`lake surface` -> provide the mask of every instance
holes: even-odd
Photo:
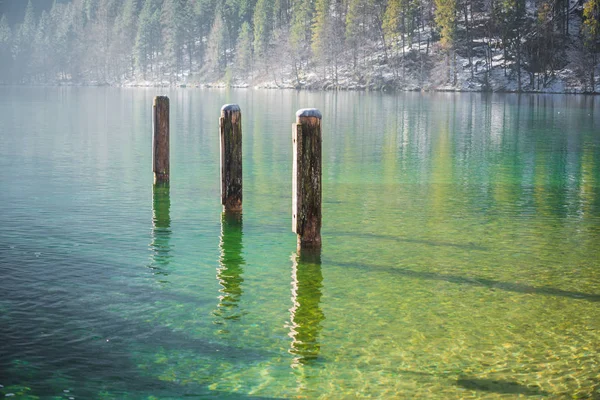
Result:
[[[0,396],[52,399],[303,398],[551,398],[600,396],[600,100],[595,97],[538,95],[320,93],[281,91],[178,89],[4,88],[0,92]],[[323,246],[320,263],[299,260],[291,227],[292,124],[296,109],[315,106],[323,112]],[[243,112],[244,210],[241,221],[223,217],[220,203],[218,121],[221,104],[238,103]],[[168,94],[171,104],[171,188],[154,188],[151,167],[151,104],[157,94]]]

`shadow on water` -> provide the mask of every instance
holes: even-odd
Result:
[[[351,263],[341,263],[331,259],[330,264],[342,267],[354,268],[363,270],[382,271],[411,278],[431,280],[482,287],[501,290],[518,293],[548,295],[584,300],[592,302],[600,302],[600,294],[594,294],[564,290],[550,287],[537,287],[518,283],[506,282],[482,278],[472,278],[460,276],[418,271],[408,269],[383,266]]]
[[[40,315],[47,316],[42,319],[37,318],[0,325],[0,368],[3,385],[26,384],[32,388],[34,394],[47,396],[61,393],[65,386],[71,388],[73,393],[82,398],[97,398],[99,390],[109,384],[111,394],[118,398],[124,398],[126,393],[151,393],[158,396],[215,396],[219,398],[245,398],[241,395],[214,392],[207,388],[219,371],[218,366],[222,361],[243,365],[244,360],[259,360],[267,358],[267,354],[259,350],[222,345],[210,340],[191,337],[185,333],[138,318],[121,318],[88,304],[85,313],[71,300],[58,310],[52,304],[36,307]],[[183,384],[175,380],[164,380],[161,376],[164,361],[154,360],[154,354],[172,354],[171,364],[178,361],[181,351],[190,353],[212,365],[210,370],[196,381]],[[141,368],[137,358],[141,353],[149,357],[147,366]],[[60,387],[60,379],[67,383]]]
[[[220,253],[219,266],[217,269],[217,279],[221,287],[219,298],[219,302],[216,309],[213,314],[219,318],[214,322],[218,325],[225,325],[229,321],[238,321],[244,314],[239,305],[243,291],[242,286],[245,261],[242,254],[243,250],[243,221],[241,213],[237,213],[223,212],[221,219]],[[227,327],[223,326],[220,333],[228,333]]]
[[[322,329],[321,324],[325,317],[320,307],[322,282],[323,278],[321,268],[320,250],[308,252],[304,251],[300,254],[292,254],[292,297],[293,305],[290,311],[290,336],[292,340],[289,352],[295,356],[292,363],[292,367],[312,364],[318,359],[320,352],[319,336]]]
[[[209,387],[223,362],[242,365],[248,360],[263,360],[272,355],[264,350],[233,346],[200,337],[195,337],[153,318],[145,304],[157,304],[168,302],[186,304],[199,302],[194,297],[154,289],[141,285],[122,285],[111,278],[122,275],[126,268],[118,263],[85,258],[69,253],[69,263],[83,270],[103,272],[89,275],[74,274],[64,265],[67,254],[47,252],[44,256],[60,265],[44,286],[24,286],[32,290],[6,290],[2,297],[4,314],[0,313],[0,372],[3,386],[27,384],[35,395],[51,396],[68,387],[80,398],[97,398],[99,390],[110,385],[110,394],[122,399],[131,393],[151,393],[158,396],[233,398],[262,398],[230,393],[213,391]],[[156,186],[153,193],[152,269],[165,276],[170,258],[170,203],[168,186]],[[182,352],[193,354],[193,358],[205,360],[211,367],[194,382],[165,381],[160,374],[165,367],[164,360],[169,360],[168,365],[176,362]],[[239,279],[243,262],[231,263],[234,254],[241,255],[241,225],[237,232],[223,238],[223,264],[233,268]],[[5,271],[9,281],[19,279],[21,270],[34,274],[48,272],[36,258],[22,262],[21,269]],[[126,309],[125,303],[129,307],[141,307],[144,311],[139,316],[128,315],[122,316],[114,310]],[[229,282],[225,285],[235,298],[239,284],[228,274],[223,280]],[[229,232],[229,224],[225,224],[224,231]]]
[[[474,390],[498,393],[503,394],[523,395],[530,396],[547,396],[551,394],[536,387],[530,387],[511,381],[487,379],[461,378],[456,381],[456,385],[470,390]]]
[[[168,276],[168,267],[171,257],[170,253],[171,249],[170,240],[171,236],[170,201],[170,188],[168,183],[159,183],[153,185],[153,218],[152,241],[150,245],[152,252],[152,261],[149,267],[155,275],[164,277]],[[168,283],[163,279],[159,279],[159,283]]]
[[[481,246],[474,243],[467,243],[465,244],[435,241],[429,240],[405,238],[392,235],[387,235],[367,233],[341,232],[337,231],[335,232],[330,232],[326,235],[334,237],[338,236],[343,237],[350,237],[366,239],[383,240],[387,240],[405,243],[412,243],[438,247],[451,247],[469,250],[485,251],[489,250],[487,247]]]

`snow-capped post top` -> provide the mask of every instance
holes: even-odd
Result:
[[[235,104],[226,104],[222,106],[221,111],[222,112],[228,111],[233,112],[239,112],[240,110],[240,109],[239,105]]]
[[[320,111],[318,109],[314,108],[304,108],[306,109],[301,109],[296,112],[296,116],[297,118],[306,117],[314,117],[320,119],[322,119],[322,115]]]

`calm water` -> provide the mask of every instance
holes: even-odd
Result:
[[[184,397],[255,398],[466,398],[565,397],[598,398],[600,394],[600,101],[592,97],[419,94],[392,95],[277,91],[179,89],[165,92],[171,97],[171,189],[153,189],[151,167],[151,103],[156,90],[71,88],[0,88],[0,395],[15,394],[14,398],[85,399],[176,399]],[[323,112],[323,248],[320,263],[297,260],[296,239],[291,230],[291,127],[296,109],[315,106]],[[222,103],[238,102],[243,111],[244,149],[244,212],[241,221],[222,218],[219,191],[218,117]]]

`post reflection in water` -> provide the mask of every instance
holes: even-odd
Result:
[[[244,270],[245,261],[242,255],[243,249],[242,236],[243,238],[243,222],[241,213],[231,212],[223,212],[221,220],[220,255],[219,264],[216,277],[221,286],[218,305],[213,314],[218,317],[215,323],[222,326],[221,333],[225,333],[229,332],[225,325],[229,321],[238,321],[245,313],[239,307],[240,300],[243,293],[242,284],[244,280],[242,277]]]
[[[168,183],[161,183],[153,185],[153,218],[152,241],[150,245],[152,253],[152,259],[149,267],[152,271],[154,275],[168,276],[168,267],[171,257],[170,252],[171,248],[170,241],[171,234],[170,221],[170,189]],[[162,280],[158,282],[165,283],[168,281]]]
[[[320,349],[319,336],[322,329],[322,322],[325,317],[320,307],[322,283],[323,279],[321,268],[320,250],[303,251],[299,254],[292,254],[292,299],[293,305],[290,311],[290,336],[292,340],[289,352],[295,356],[291,364],[293,368],[314,363],[319,357]]]

